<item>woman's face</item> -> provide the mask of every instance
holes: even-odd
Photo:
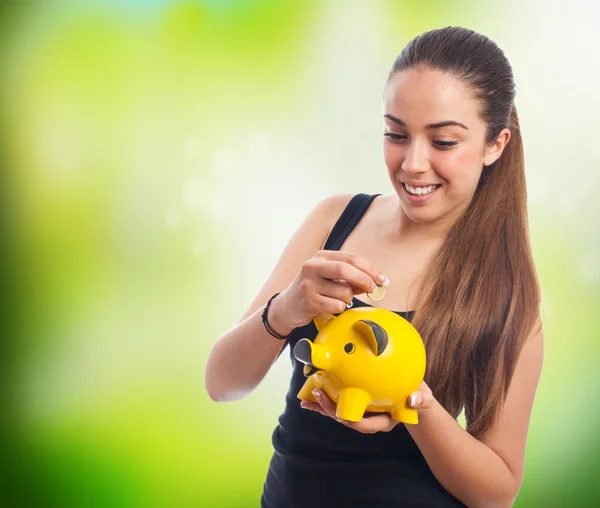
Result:
[[[486,147],[485,140],[486,125],[478,115],[476,102],[471,93],[459,79],[441,71],[409,69],[395,74],[386,85],[384,92],[384,156],[389,175],[405,212],[410,219],[422,224],[456,218],[467,208],[475,192],[484,165],[490,165],[499,157],[511,134],[506,128],[502,131],[493,145]]]

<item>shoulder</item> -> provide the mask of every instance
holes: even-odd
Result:
[[[336,215],[341,214],[350,201],[356,194],[343,193],[345,194],[337,194],[331,195],[323,199],[316,204],[315,209],[321,211],[321,213],[332,215]]]
[[[323,199],[314,207],[313,212],[329,218],[329,220],[335,222],[339,217],[350,202],[358,194],[343,193],[345,194],[335,194]],[[377,195],[377,199],[373,200],[373,205],[368,207],[370,209],[387,209],[394,201],[392,196]]]
[[[324,245],[335,224],[355,194],[344,193],[331,195],[321,200],[314,206],[307,219],[311,224],[320,229],[320,233],[322,238],[321,247]]]

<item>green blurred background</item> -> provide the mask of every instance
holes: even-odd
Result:
[[[455,2],[214,0],[213,1],[3,2],[0,7],[0,78],[2,166],[2,291],[2,473],[4,506],[159,507],[257,507],[271,451],[270,435],[281,411],[291,369],[285,356],[251,396],[237,404],[213,404],[204,391],[203,371],[208,352],[216,339],[238,321],[268,276],[290,235],[320,198],[339,192],[393,192],[383,162],[381,143],[381,92],[389,67],[406,42],[423,31],[449,25],[463,25],[488,35],[504,49],[515,71],[526,156],[532,243],[543,290],[546,346],[545,364],[531,423],[524,482],[516,507],[591,507],[600,504],[600,409],[597,361],[600,350],[600,199],[600,144],[596,139],[600,101],[598,56],[600,11],[597,2]]]

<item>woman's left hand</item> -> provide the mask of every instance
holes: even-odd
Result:
[[[306,401],[301,401],[301,407],[310,410],[316,411],[362,433],[390,432],[399,422],[391,418],[390,413],[379,413],[375,415],[364,418],[357,422],[352,422],[339,419],[336,415],[337,406],[327,395],[322,389],[315,389],[313,393],[318,402]],[[433,405],[434,399],[433,394],[425,382],[422,383],[418,391],[413,393],[408,399],[408,405],[416,409],[420,412],[429,408]]]

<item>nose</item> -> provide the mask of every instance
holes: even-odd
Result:
[[[427,147],[425,143],[417,140],[412,140],[410,143],[401,167],[407,174],[411,174],[426,173],[429,169],[429,163],[427,157]]]
[[[311,364],[311,349],[310,344],[308,339],[302,339],[297,342],[294,348],[293,353],[294,357],[299,361],[305,364]]]
[[[313,366],[318,369],[328,371],[332,366],[332,361],[329,348],[323,344],[316,344],[308,339],[301,339],[296,344],[293,351],[293,354],[296,359],[304,364]]]

